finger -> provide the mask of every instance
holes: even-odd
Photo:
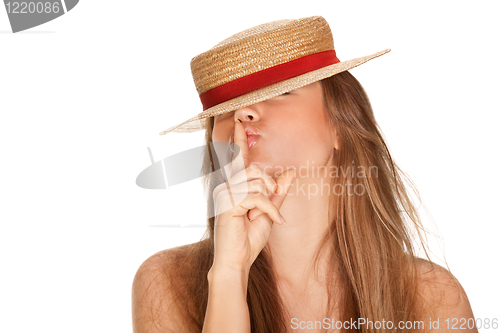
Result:
[[[271,202],[279,209],[282,205],[288,193],[289,188],[290,188],[292,183],[296,177],[296,172],[295,168],[291,168],[293,169],[288,169],[279,176],[276,181],[277,185],[277,193],[271,197]]]
[[[250,181],[256,179],[262,179],[265,183],[270,193],[274,193],[277,187],[276,181],[268,174],[261,168],[257,164],[253,164],[245,170],[243,170],[234,175],[229,181],[230,186]]]
[[[243,193],[233,193],[229,189],[219,192],[215,198],[214,196],[214,202],[215,216],[220,215],[234,209],[237,205],[243,202],[251,194],[246,190],[242,188],[238,189]],[[246,183],[240,185],[241,187],[249,185]]]
[[[253,192],[247,187],[247,183],[255,181],[263,182],[268,192],[274,194],[278,187],[276,181],[269,175],[257,165],[253,165],[248,168],[239,172],[232,178],[226,183],[219,184],[213,191],[213,198],[216,198],[220,192],[229,190],[227,185],[229,182],[229,188],[232,193],[244,193]],[[243,188],[239,187],[236,188],[237,185],[244,185]]]
[[[248,213],[249,210],[256,208],[269,216],[273,222],[283,225],[282,219],[278,209],[265,195],[261,193],[262,194],[249,194],[240,204],[236,205],[233,211],[235,212],[235,216],[243,216]]]
[[[252,194],[254,195],[262,193],[269,199],[271,194],[268,190],[261,178],[252,181],[239,184],[231,186],[230,190],[227,189],[219,191],[218,193],[214,195],[217,214],[220,214],[227,211],[231,209],[236,205],[240,203],[245,199],[248,194]]]
[[[248,148],[247,141],[247,136],[243,126],[239,121],[235,121],[234,138],[234,142],[239,148],[240,152],[233,162],[238,160],[240,161],[232,164],[231,175],[235,175],[238,172],[247,168],[249,164]]]
[[[285,199],[292,182],[295,178],[296,173],[295,169],[288,169],[280,175],[277,179],[277,189],[278,193],[271,195],[270,201],[279,209],[282,205]],[[258,217],[264,213],[257,209],[253,209],[248,212],[248,217],[250,221],[254,220]]]

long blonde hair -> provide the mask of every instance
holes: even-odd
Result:
[[[362,193],[350,196],[346,190],[337,191],[331,197],[332,205],[329,214],[331,225],[329,231],[324,237],[315,258],[316,264],[323,249],[333,249],[328,255],[332,272],[329,276],[339,276],[333,286],[333,279],[328,286],[328,313],[332,313],[334,306],[342,310],[339,320],[366,318],[374,322],[383,320],[395,323],[417,319],[420,309],[417,294],[417,257],[415,244],[421,246],[428,258],[423,226],[416,208],[411,199],[405,181],[418,197],[418,193],[409,179],[394,162],[377,124],[368,98],[362,86],[349,72],[345,71],[321,81],[326,109],[337,131],[340,142],[338,149],[334,151],[334,162],[338,169],[351,167],[377,171],[376,177],[365,176],[349,172],[340,172],[337,177],[331,177],[331,188],[344,189],[348,187],[362,189]],[[178,259],[187,269],[169,271],[172,281],[176,281],[175,292],[181,314],[193,332],[201,332],[207,305],[208,293],[207,274],[213,263],[214,243],[214,217],[209,217],[207,229],[201,241],[190,246],[188,251],[178,252]],[[285,320],[285,308],[279,295],[270,255],[266,245],[254,262],[249,273],[247,300],[250,313],[252,333],[285,333],[288,326]],[[209,148],[204,158],[203,175],[216,170],[217,162]],[[213,216],[212,193],[215,186],[207,176],[204,186],[208,201],[208,216]],[[213,117],[207,123],[205,140],[208,147],[212,139]],[[383,331],[372,327],[358,327],[358,332],[378,332]],[[392,330],[385,328],[384,332],[411,332],[395,326]],[[344,291],[335,295],[334,289]]]

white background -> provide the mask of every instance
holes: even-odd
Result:
[[[135,185],[136,176],[151,163],[147,147],[151,147],[155,160],[202,144],[203,133],[159,136],[159,132],[202,111],[191,77],[189,60],[232,34],[255,25],[278,19],[323,15],[331,25],[339,60],[346,60],[389,48],[393,51],[351,71],[365,87],[394,158],[413,179],[442,236],[448,265],[468,293],[476,318],[500,318],[499,263],[498,129],[499,32],[497,1],[301,1],[247,1],[244,6],[235,1],[112,1],[81,1],[71,12],[57,19],[24,32],[12,34],[5,10],[0,6],[0,70],[1,218],[0,332],[131,332],[130,290],[135,271],[146,258],[160,250],[200,240],[203,228],[172,228],[151,226],[174,224],[204,224],[206,202],[199,180],[164,190],[145,190]],[[441,250],[434,243],[433,248],[438,256]]]

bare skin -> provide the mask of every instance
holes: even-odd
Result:
[[[247,165],[256,164],[272,176],[284,169],[293,168],[299,172],[291,185],[286,198],[279,209],[287,222],[287,226],[275,226],[270,231],[268,243],[273,255],[274,269],[278,277],[277,281],[282,297],[289,306],[289,310],[296,317],[315,319],[323,317],[323,311],[317,308],[326,306],[326,291],[320,273],[325,268],[320,266],[319,279],[315,277],[310,266],[321,236],[327,231],[328,226],[327,205],[329,201],[329,190],[320,190],[327,181],[324,174],[318,175],[321,165],[328,169],[333,163],[332,151],[337,146],[335,129],[329,122],[324,106],[321,84],[318,82],[263,102],[216,117],[213,133],[213,141],[227,141],[239,120],[244,127],[249,126],[257,130],[260,134],[257,144],[248,151],[244,140],[239,144],[247,161]]]
[[[299,172],[292,184],[280,210],[287,223],[286,227],[272,228],[268,242],[273,254],[273,260],[276,264],[275,270],[284,285],[299,293],[307,289],[312,283],[310,265],[313,254],[321,237],[328,228],[327,206],[329,199],[327,190],[320,190],[322,184],[326,183],[326,178],[317,176],[313,171],[318,172],[320,166],[330,167],[333,162],[332,150],[337,145],[335,128],[329,124],[323,101],[321,84],[317,82],[278,97],[216,117],[213,133],[213,141],[228,141],[237,120],[241,120],[244,126],[249,125],[257,129],[261,134],[256,145],[248,151],[248,164],[255,163],[272,176],[281,170],[293,167]],[[318,193],[313,192],[318,188]]]
[[[233,196],[250,191],[251,195],[236,206],[216,218],[215,242],[215,260],[208,276],[209,286],[209,299],[203,332],[250,332],[248,308],[246,304],[246,296],[249,268],[266,243],[272,252],[274,269],[280,294],[293,318],[306,321],[323,320],[326,308],[325,261],[320,261],[316,276],[311,268],[314,255],[322,235],[326,232],[329,225],[327,213],[329,198],[327,189],[321,190],[326,181],[326,175],[318,174],[319,167],[324,166],[327,170],[333,163],[333,150],[339,148],[335,128],[329,121],[324,106],[321,84],[317,82],[277,97],[215,117],[212,141],[217,142],[228,142],[234,132],[234,141],[241,149],[244,165],[234,166],[230,183]],[[451,283],[452,275],[442,268],[430,274],[424,262],[420,267],[421,279],[420,292],[429,305],[436,309],[422,315],[426,318],[474,318],[467,298],[456,298],[466,293]],[[156,325],[136,325],[134,333],[183,332],[182,323],[166,309],[157,320],[162,323],[162,330],[155,330]],[[138,299],[148,280],[154,281],[147,271],[156,272],[155,265],[166,266],[150,258],[135,277],[133,290]],[[227,188],[224,184],[214,190],[215,206],[230,202],[230,196]],[[246,130],[250,128],[260,133],[256,144],[248,150]],[[144,320],[138,300],[133,311],[136,324]],[[294,330],[290,327],[289,332],[323,332],[319,329],[298,328]],[[281,173],[288,169],[295,169],[297,173],[295,177],[290,173]],[[449,332],[442,324],[440,329],[432,332]],[[169,305],[168,296],[164,296],[165,310]],[[286,226],[281,222],[280,214],[285,218]],[[460,332],[478,332],[474,329]]]

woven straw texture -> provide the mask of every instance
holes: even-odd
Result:
[[[192,73],[196,88],[199,94],[247,75],[311,54],[334,49],[333,39],[329,25],[323,17],[318,16],[294,20],[285,20],[269,22],[238,33],[224,40],[208,51],[201,54],[192,59],[191,64]],[[360,65],[372,59],[387,53],[391,49],[387,49],[371,55],[345,61],[321,68],[253,91],[214,106],[179,124],[162,131],[160,136],[170,132],[187,133],[198,131],[204,129],[206,118],[228,112],[266,100],[315,82]]]
[[[196,88],[199,94],[203,93],[216,87],[247,75],[311,54],[334,49],[332,34],[327,22],[321,17],[306,18],[308,19],[276,21],[261,25],[241,32],[223,41],[208,51],[192,59],[191,64],[191,69]]]

